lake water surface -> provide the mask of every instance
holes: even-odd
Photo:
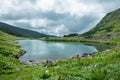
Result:
[[[16,42],[20,42],[19,43],[23,49],[27,51],[27,53],[20,57],[20,60],[25,61],[33,60],[37,62],[39,62],[47,60],[54,60],[58,59],[67,58],[80,54],[86,53],[90,53],[99,51],[95,46],[75,43],[57,42],[51,42],[36,40],[19,40]]]

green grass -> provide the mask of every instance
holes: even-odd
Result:
[[[21,38],[15,37],[7,34],[0,31],[0,54],[7,56],[13,54],[17,54],[22,52],[21,48],[20,50],[20,45],[19,45],[13,40],[19,39],[23,39]]]
[[[14,40],[18,39],[22,39],[17,37],[11,36],[2,32],[0,32],[0,52],[0,80],[120,80],[120,47],[115,48],[111,49],[108,51],[99,52],[96,54],[94,54],[92,58],[82,58],[66,59],[62,60],[54,61],[52,66],[45,66],[42,64],[41,64],[34,66],[26,66],[21,63],[21,61],[15,58],[10,57],[9,54],[18,54],[22,51],[21,50],[19,46]],[[70,38],[65,38],[63,39],[67,39],[70,41],[73,40],[80,40],[78,39],[76,38],[72,39],[74,38],[69,39]],[[115,40],[116,43],[116,39],[112,39]],[[119,42],[118,45],[120,45]],[[83,39],[79,39],[81,40]]]
[[[117,37],[112,39],[109,41],[112,43],[120,44],[120,36]]]
[[[15,72],[15,66],[16,66],[21,63],[19,63],[20,61],[19,60],[14,58],[10,57],[10,55],[15,55],[19,54],[24,50],[20,49],[20,45],[19,45],[13,40],[22,39],[24,38],[20,38],[13,36],[9,35],[0,31],[0,75],[3,74],[10,74],[14,72]]]
[[[40,80],[44,79],[51,80],[70,80],[103,80],[108,80],[112,79],[115,80],[119,80],[120,78],[120,52],[119,50],[120,48],[116,48],[111,50],[108,52],[104,51],[93,55],[93,58],[81,58],[67,59],[56,61],[53,64],[53,66],[48,66],[46,67],[41,64],[36,66],[28,66],[26,67],[22,65],[20,65],[18,60],[13,61],[13,62],[18,63],[16,67],[16,65],[9,69],[9,67],[5,72],[5,73],[1,75],[1,78],[5,80],[9,79],[14,80]],[[7,63],[8,62],[10,64],[8,59]]]
[[[61,42],[78,42],[85,43],[83,42],[87,43],[85,42],[89,43],[87,42],[94,43],[101,43],[99,42],[104,43],[106,42],[98,40],[87,39],[83,37],[60,37],[58,38],[50,37],[48,38],[39,38],[39,40],[48,41]]]

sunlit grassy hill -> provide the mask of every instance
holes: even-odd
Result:
[[[93,37],[95,39],[99,39],[110,40],[114,38],[118,38],[117,39],[119,38],[120,40],[120,8],[116,10],[107,14],[106,15],[95,27],[96,28],[94,28],[86,33],[84,35],[89,38],[89,37]]]

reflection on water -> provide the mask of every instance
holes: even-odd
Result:
[[[19,44],[21,45],[23,49],[27,51],[27,53],[19,58],[23,61],[34,60],[37,62],[43,61],[48,59],[49,60],[54,60],[59,59],[66,58],[74,56],[78,54],[88,53],[97,52],[97,50],[94,46],[90,46],[82,44],[69,43],[57,42],[49,42],[37,40],[18,40]]]

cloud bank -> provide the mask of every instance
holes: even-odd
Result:
[[[0,21],[14,25],[18,27],[34,30],[42,33],[54,35],[61,36],[65,34],[74,33],[83,33],[89,30],[95,26],[106,13],[110,12],[115,9],[120,8],[120,4],[119,6],[120,1],[118,0],[23,0],[25,1],[21,0],[0,0]]]

